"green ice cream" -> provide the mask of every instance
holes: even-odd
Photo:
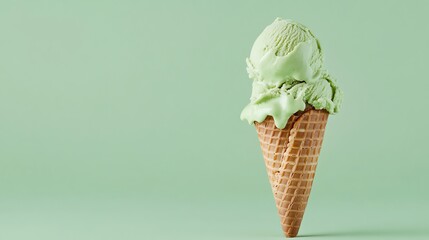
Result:
[[[325,109],[332,114],[338,112],[342,99],[342,93],[334,80],[323,67],[323,59],[322,50],[319,42],[308,28],[294,21],[277,18],[272,24],[265,28],[253,45],[250,56],[246,61],[249,76],[253,81],[253,88],[250,102],[241,113],[241,119],[246,120],[251,124],[264,121],[267,116],[273,116],[277,128],[284,128],[290,116],[299,111],[304,110],[307,103],[318,109]]]

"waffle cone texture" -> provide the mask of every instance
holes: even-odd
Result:
[[[290,117],[286,126],[284,129],[279,129],[275,126],[274,119],[269,116],[261,123],[255,123],[268,175],[281,221],[282,228],[286,237],[293,237],[297,236],[309,197],[323,140],[325,128],[329,114],[326,110],[316,110],[312,107],[308,107],[303,111],[298,112]]]

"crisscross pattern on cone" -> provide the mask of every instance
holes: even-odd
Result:
[[[272,117],[268,117],[261,123],[255,123],[263,154],[268,175],[280,217],[283,230],[287,237],[295,237],[298,233],[310,193],[323,140],[324,132],[329,114],[326,110],[316,110],[309,106],[306,110],[299,112],[291,116],[285,128],[281,129],[276,128],[274,121]]]

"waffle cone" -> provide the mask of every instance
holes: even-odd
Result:
[[[308,200],[310,193],[320,152],[328,116],[328,112],[324,110],[316,110],[312,107],[308,107],[303,111],[301,111],[291,116],[285,128],[281,129],[276,128],[273,117],[268,117],[261,123],[255,123],[263,154],[268,175],[281,221],[282,228],[286,237],[293,237],[297,236]]]

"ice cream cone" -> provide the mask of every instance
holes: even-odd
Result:
[[[269,116],[261,123],[255,123],[266,166],[267,171],[284,233],[288,237],[295,237],[298,233],[310,193],[324,134],[324,132],[329,113],[325,110],[316,110],[311,106],[302,111],[298,112],[291,116],[288,121],[285,128],[279,129],[275,126],[274,119]]]

